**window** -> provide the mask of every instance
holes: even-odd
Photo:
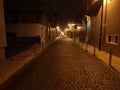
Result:
[[[113,34],[108,34],[107,37],[106,42],[111,44],[115,44],[118,45],[119,41],[118,43],[119,39],[119,35]]]

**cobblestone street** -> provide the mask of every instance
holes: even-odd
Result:
[[[17,80],[10,85],[6,90],[120,90],[120,75],[110,67],[104,63],[100,60],[88,53],[87,53],[68,38],[61,38],[51,45],[39,59],[38,59],[24,72],[19,76]]]

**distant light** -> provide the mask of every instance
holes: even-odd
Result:
[[[64,32],[61,32],[62,35],[64,35]]]
[[[59,26],[55,27],[58,29],[56,30],[59,30]]]
[[[77,29],[80,30],[82,28],[78,26]]]
[[[71,26],[71,24],[68,24],[68,26]]]
[[[68,26],[75,26],[75,24],[73,22],[72,24],[68,24]]]
[[[72,26],[75,26],[75,24],[72,24]]]
[[[56,40],[60,38],[58,37],[57,37]]]
[[[69,28],[64,29],[67,31],[68,29]]]

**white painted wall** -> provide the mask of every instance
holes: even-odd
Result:
[[[3,0],[0,0],[0,61],[1,61],[5,60],[5,56],[4,47],[6,47],[6,34],[5,27],[4,14],[4,5],[3,7],[4,3],[3,5]]]
[[[33,36],[35,36],[40,35],[42,39],[45,39],[45,34],[46,36],[45,31],[46,27],[44,25],[38,24],[7,24],[6,27],[6,31],[8,32],[17,33],[15,34],[19,37]]]

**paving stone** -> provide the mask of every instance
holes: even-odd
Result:
[[[8,90],[120,90],[120,75],[110,67],[95,57],[87,53],[79,47],[77,46],[71,41],[67,38],[63,38],[57,41],[49,47],[47,51],[37,60],[20,76],[19,76],[17,80],[10,85],[7,89]]]

